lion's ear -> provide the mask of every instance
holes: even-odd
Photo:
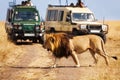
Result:
[[[54,43],[54,41],[55,41],[53,37],[51,37],[49,38],[52,43]]]

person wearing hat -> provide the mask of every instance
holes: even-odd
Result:
[[[33,2],[32,4],[31,0],[27,0],[27,6],[33,6]]]
[[[77,7],[83,7],[81,8],[85,7],[84,3],[80,0],[78,0],[78,2],[76,4]]]

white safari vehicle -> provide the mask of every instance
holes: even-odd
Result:
[[[82,7],[70,6],[65,6],[53,5],[49,5],[47,9],[45,24],[45,31],[50,33],[53,32],[65,32],[75,35],[93,34],[99,35],[99,36],[103,38],[104,41],[106,41],[106,35],[108,31],[108,26],[102,23],[98,23],[95,18],[93,12],[86,7],[80,8]]]

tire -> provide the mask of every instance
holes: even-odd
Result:
[[[8,33],[7,36],[7,40],[11,41],[11,37]]]
[[[50,33],[55,33],[55,29],[53,28],[51,28],[50,31]]]
[[[44,42],[42,38],[41,38],[39,39],[38,39],[40,44],[44,44],[42,43]]]
[[[37,39],[33,39],[32,41],[33,43],[37,43]]]
[[[106,42],[106,35],[105,34],[101,34],[100,36],[103,40],[105,44]]]
[[[74,35],[78,35],[79,34],[78,31],[79,30],[73,29],[72,34]]]

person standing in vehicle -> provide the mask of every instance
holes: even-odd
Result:
[[[78,2],[76,4],[77,7],[82,7],[83,8],[84,7],[84,3],[80,0],[78,0]]]
[[[33,6],[33,2],[32,4],[31,0],[27,0],[27,6]]]

